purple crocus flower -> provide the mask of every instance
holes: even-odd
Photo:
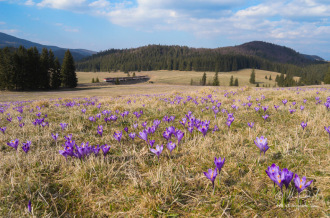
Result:
[[[217,168],[213,169],[215,170],[211,169],[208,169],[208,172],[204,172],[204,175],[212,182],[213,190],[215,186],[214,185],[214,179],[215,181],[217,174],[218,176],[217,172]]]
[[[67,123],[60,123],[60,125],[63,131],[68,125]]]
[[[217,158],[216,156],[214,162],[214,163],[216,167],[216,169],[218,169],[220,175],[220,173],[222,168],[225,162],[225,158],[224,157],[221,161],[221,157]]]
[[[97,129],[97,133],[102,137],[103,131],[103,126],[102,125],[98,125]]]
[[[129,136],[133,141],[136,136],[136,133],[133,132],[129,134]]]
[[[290,114],[292,114],[297,111],[294,109],[289,109]]]
[[[150,150],[151,152],[157,155],[158,159],[159,162],[159,157],[163,150],[163,145],[159,146],[160,145],[156,145],[156,149],[152,149],[152,147]]]
[[[269,115],[267,114],[263,116],[262,116],[265,121],[269,118]]]
[[[147,143],[148,141],[148,134],[146,130],[141,131],[143,132],[139,132],[139,138],[141,138],[141,139],[146,141]]]
[[[26,123],[21,123],[18,125],[22,128],[25,124]]]
[[[266,112],[268,108],[268,106],[262,106],[263,111]]]
[[[17,139],[13,140],[7,143],[7,145],[8,145],[16,149],[17,150],[19,142],[19,141],[20,140]]]
[[[115,139],[120,143],[122,136],[122,131],[115,131],[113,136],[114,136]]]
[[[23,144],[22,148],[25,153],[27,153],[29,150],[30,149],[31,141],[27,141],[26,143],[21,143]]]
[[[254,108],[256,112],[258,112],[260,108],[258,107],[256,107]]]
[[[22,116],[18,116],[17,118],[20,123],[22,119]]]
[[[128,127],[125,127],[124,130],[127,134],[128,132]]]
[[[285,105],[287,104],[285,103],[289,102],[285,99],[281,101],[283,102],[282,103]]]
[[[97,119],[93,116],[89,117],[89,119],[91,122],[95,122],[96,120]]]
[[[168,141],[171,137],[172,136],[171,132],[170,132],[167,130],[163,132],[163,137]]]
[[[292,180],[293,176],[293,172],[289,171],[289,170],[285,168],[281,171],[286,175],[284,175],[284,179],[283,183],[286,187],[287,190],[290,183]]]
[[[149,140],[149,144],[152,148],[155,142],[155,140]]]
[[[259,137],[261,138],[256,137],[256,141],[255,139],[254,141],[256,145],[260,150],[260,156],[263,151],[265,156],[265,152],[269,149],[268,145],[267,138],[264,138],[264,136]]]
[[[306,183],[306,177],[298,178],[300,177],[296,174],[295,173],[294,184],[295,182],[295,186],[297,189],[299,195],[305,188],[306,188],[310,186],[313,181],[313,180],[310,181]]]
[[[276,180],[275,182],[276,178],[277,179],[275,175],[278,175],[279,174],[281,170],[280,169],[278,165],[277,167],[275,163],[272,164],[272,165],[267,168],[266,172],[270,179],[274,182],[274,187],[275,185]]]
[[[250,128],[252,129],[254,125],[254,122],[248,123],[250,122],[247,123]]]
[[[133,128],[136,129],[138,127],[138,123],[134,123],[136,124],[133,124]]]
[[[215,131],[219,131],[219,129],[217,125],[215,125],[213,131],[212,130],[213,134]]]
[[[10,123],[12,121],[12,117],[7,117],[7,119]]]
[[[324,128],[328,133],[330,137],[330,126],[326,127],[325,125]]]
[[[307,122],[305,123],[306,122],[302,122],[301,125],[301,126],[303,129],[303,130],[307,127]]]
[[[167,147],[169,150],[171,155],[172,150],[175,149],[176,145],[174,142],[173,144],[171,140],[170,142],[168,142]]]
[[[203,136],[205,137],[206,134],[209,128],[209,122],[205,121],[206,122],[202,122],[200,126],[198,128],[199,131],[202,132]]]
[[[86,113],[86,109],[82,109],[81,112],[85,114]]]
[[[105,144],[101,146],[101,148],[103,152],[104,157],[105,157],[109,150],[111,146],[106,144]]]
[[[7,127],[0,127],[0,130],[4,135]]]
[[[93,147],[92,146],[92,150],[96,157],[99,153],[100,149],[101,149],[99,145],[98,144],[96,145]]]
[[[277,111],[277,109],[281,106],[278,105],[274,105],[275,110]]]
[[[32,200],[29,200],[28,205],[28,210],[30,214],[32,210],[31,201]]]
[[[58,133],[55,134],[51,133],[52,137],[56,142],[58,138]]]
[[[141,124],[145,129],[147,125],[147,121],[146,121]]]

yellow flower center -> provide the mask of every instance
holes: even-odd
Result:
[[[281,180],[279,178],[278,182],[281,183]]]
[[[302,188],[302,185],[298,186],[301,188]]]

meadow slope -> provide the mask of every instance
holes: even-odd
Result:
[[[330,112],[326,102],[330,94],[330,87],[274,88],[257,88],[245,87],[237,88],[151,85],[120,86],[96,89],[82,89],[77,91],[1,93],[0,112],[0,128],[7,128],[0,132],[0,217],[22,217],[28,215],[27,203],[32,202],[32,214],[37,217],[66,217],[77,216],[88,217],[185,216],[196,217],[225,216],[245,217],[250,216],[275,217],[324,217],[329,215],[329,155],[330,137],[324,127],[330,126]],[[308,181],[313,180],[312,184],[301,192],[298,205],[298,193],[292,180],[287,189],[283,186],[286,207],[282,207],[282,190],[267,176],[265,169],[274,163],[282,169],[286,168],[301,177],[306,176]],[[214,195],[211,181],[202,173],[215,168],[214,157],[226,158],[220,174],[216,177]],[[269,148],[263,155],[255,144],[256,137],[266,137]],[[153,147],[163,145],[164,149],[158,158],[150,149],[150,140],[155,140]],[[168,139],[177,145],[170,155],[166,133],[171,132],[174,126],[175,130]],[[109,144],[111,149],[104,156],[102,150],[96,155],[98,146]],[[31,149],[26,154],[21,147],[26,141],[31,141]],[[17,151],[7,144],[16,139],[20,140]],[[71,156],[62,152],[72,145],[75,155]],[[148,132],[148,142],[138,137],[144,130]],[[177,129],[185,135],[178,144]],[[226,124],[230,116],[234,117],[230,127]],[[307,122],[307,127],[303,130],[300,122]],[[128,133],[136,133],[133,141]],[[247,122],[255,122],[251,129]],[[51,137],[58,132],[58,140]],[[102,124],[102,135],[97,132]],[[280,106],[276,111],[274,105]],[[267,114],[270,118],[262,118]],[[288,102],[282,103],[285,98]]]

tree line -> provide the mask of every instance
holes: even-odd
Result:
[[[250,68],[259,69],[277,72],[285,74],[290,73],[295,76],[303,77],[302,84],[318,84],[323,81],[328,64],[317,64],[311,65],[309,62],[304,65],[285,64],[276,62],[263,58],[251,55],[229,54],[223,54],[211,49],[200,49],[190,48],[186,46],[172,46],[150,45],[134,49],[113,49],[102,52],[80,61],[76,65],[77,70],[88,72],[92,71],[97,72],[101,71],[104,72],[118,71],[119,70],[123,72],[136,71],[167,70],[194,71],[204,71],[223,72],[236,71],[242,69]]]
[[[77,86],[77,80],[74,60],[69,50],[66,51],[62,65],[61,65],[57,57],[56,59],[53,52],[51,49],[42,48],[41,55],[36,47],[32,47],[28,49],[22,46],[17,49],[9,48],[7,47],[0,50],[0,90],[40,90],[57,89],[60,87],[67,87],[72,88]]]

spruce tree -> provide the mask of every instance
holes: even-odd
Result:
[[[61,66],[59,61],[57,57],[54,62],[54,69],[52,73],[51,80],[51,88],[56,89],[58,89],[61,85]]]
[[[257,83],[255,81],[255,68],[254,70],[253,68],[251,73],[249,82],[252,84],[253,84]]]
[[[271,75],[269,76],[269,80],[272,80]]]
[[[230,84],[228,85],[233,86],[234,84],[234,79],[232,75],[230,79]]]
[[[51,88],[50,87],[50,81],[49,64],[49,53],[47,49],[45,48],[43,48],[40,57],[40,66],[39,70],[40,84],[39,83],[40,88],[47,89]]]
[[[205,86],[206,84],[206,73],[204,72],[201,82],[201,85]]]
[[[238,82],[238,78],[236,78],[235,81],[234,86],[239,86]]]
[[[66,50],[61,69],[62,82],[62,86],[64,87],[73,88],[77,86],[77,79],[76,75],[75,68],[74,60],[69,50]]]
[[[99,83],[100,82],[98,76],[95,81],[97,83]]]
[[[93,77],[91,82],[94,83],[95,83],[95,81]]]
[[[219,86],[220,85],[218,77],[218,72],[216,72],[214,78],[213,82],[213,86]]]

